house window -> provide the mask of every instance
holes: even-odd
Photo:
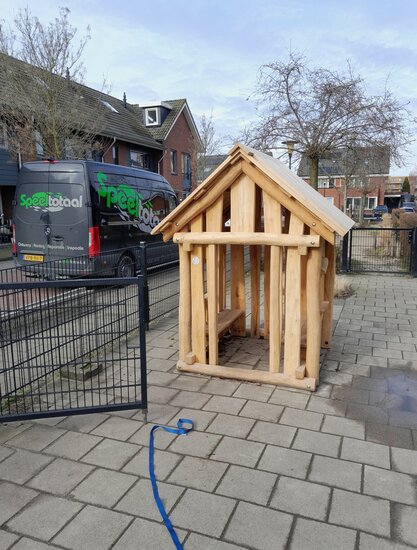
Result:
[[[359,197],[350,197],[346,199],[346,205],[347,209],[349,209],[354,210],[359,208],[360,206],[361,198]]]
[[[373,196],[368,196],[367,199],[365,208],[371,210],[373,210],[377,205],[377,197]]]
[[[140,168],[148,170],[151,170],[151,159],[150,154],[145,152],[132,150],[130,152],[130,165],[133,167]]]
[[[117,146],[113,146],[112,149],[112,158],[113,164],[119,164],[119,147]]]
[[[175,150],[171,150],[170,154],[171,170],[171,174],[177,174],[177,151]]]
[[[160,109],[158,108],[149,108],[145,109],[145,125],[148,126],[159,126],[160,124]]]
[[[333,205],[334,203],[334,197],[326,197],[326,199],[329,203]]]

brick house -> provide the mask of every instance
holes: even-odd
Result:
[[[165,151],[159,161],[158,170],[170,183],[180,199],[186,197],[196,185],[196,154],[201,144],[200,137],[186,99],[177,99],[143,104],[137,106],[143,118],[143,123],[154,139],[163,145]]]
[[[385,196],[389,173],[390,163],[389,152],[387,148],[375,154],[370,148],[357,148],[353,153],[346,150],[337,150],[323,158],[319,160],[318,181],[318,192],[324,196],[327,200],[343,211],[346,206],[346,212],[356,218],[362,206],[365,211],[372,211],[376,206],[385,204]],[[303,154],[298,169],[298,175],[309,183],[309,159]]]

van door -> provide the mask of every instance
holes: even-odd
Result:
[[[60,164],[35,163],[23,168],[17,191],[14,217],[16,242],[17,259],[21,263],[45,261],[88,254],[88,221],[87,202],[84,169],[82,164]]]

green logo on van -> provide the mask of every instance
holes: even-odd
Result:
[[[108,209],[113,205],[126,212],[131,216],[143,222],[151,227],[155,226],[159,223],[159,219],[154,213],[152,209],[152,202],[149,200],[143,203],[143,196],[130,186],[123,184],[114,186],[105,184],[107,177],[103,172],[97,172],[97,180],[100,185],[97,191],[99,196],[103,198]]]
[[[83,206],[83,198],[81,194],[78,198],[68,198],[60,193],[42,192],[38,192],[31,195],[23,194],[20,195],[19,204],[21,207],[52,212],[57,212],[69,207],[80,208]]]

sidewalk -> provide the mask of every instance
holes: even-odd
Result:
[[[194,419],[196,430],[186,436],[174,436],[157,430],[155,461],[160,494],[185,550],[236,550],[241,548],[263,550],[408,550],[417,546],[417,281],[407,277],[369,276],[351,277],[357,295],[336,303],[333,347],[325,356],[319,389],[314,393],[180,374],[175,369],[177,354],[177,318],[166,319],[148,333],[149,400],[149,422],[175,425],[179,417]],[[152,424],[144,425],[142,412],[100,414],[0,425],[0,550],[42,550],[48,548],[65,548],[73,550],[170,550],[174,548],[154,503],[147,468],[148,435]]]

